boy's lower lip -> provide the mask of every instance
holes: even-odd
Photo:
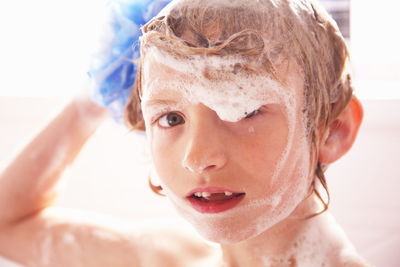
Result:
[[[199,199],[190,197],[188,199],[192,206],[195,210],[201,213],[218,213],[234,208],[245,197],[245,194],[241,194],[229,200],[217,201],[203,201]]]

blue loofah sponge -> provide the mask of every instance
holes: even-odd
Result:
[[[139,44],[138,40],[141,35],[140,27],[142,26],[159,13],[171,0],[116,0],[109,3],[109,14],[107,22],[105,26],[105,37],[101,44],[99,51],[92,57],[88,73],[92,82],[91,91],[92,99],[101,105],[106,107],[110,110],[113,117],[118,121],[122,120],[123,111],[129,97],[131,88],[134,83],[136,71],[136,66],[133,61],[139,57]]]

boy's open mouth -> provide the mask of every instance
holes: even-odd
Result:
[[[187,198],[195,210],[201,213],[217,213],[225,211],[234,207],[245,197],[245,193],[241,192],[242,193],[236,193],[229,191],[210,192],[210,190],[206,191],[197,191],[187,196]]]
[[[188,197],[191,198],[204,202],[219,202],[228,201],[241,196],[245,194],[246,193],[234,193],[226,191],[227,192],[219,193],[199,192],[197,192]]]

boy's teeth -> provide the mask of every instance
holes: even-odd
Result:
[[[211,196],[212,195],[208,192],[202,192],[201,195],[203,198],[206,198]]]
[[[211,194],[210,192],[195,192],[194,195],[195,196],[201,198],[199,197],[208,198],[212,195]],[[231,192],[226,191],[224,192],[225,196],[231,196],[234,194]]]

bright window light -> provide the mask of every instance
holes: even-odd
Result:
[[[0,96],[68,96],[76,94],[81,89],[83,81],[87,79],[86,70],[89,54],[94,50],[104,11],[104,4],[106,0],[68,0],[41,0],[35,1],[22,0],[18,1],[0,1],[0,31],[2,35],[0,45]],[[375,99],[400,98],[400,55],[397,50],[400,45],[400,40],[393,27],[400,24],[400,18],[396,13],[398,9],[396,1],[382,0],[379,4],[375,1],[352,0],[330,1],[324,0],[325,5],[330,8],[337,6],[341,7],[349,1],[351,6],[350,33],[350,42],[352,61],[357,88],[357,94],[363,97]],[[379,90],[374,88],[380,86]]]
[[[75,94],[86,77],[86,68],[88,57],[94,44],[94,39],[98,31],[102,15],[104,11],[104,2],[100,0],[87,0],[83,1],[75,0],[64,1],[60,0],[40,0],[36,1],[25,0],[21,1],[0,1],[0,31],[2,35],[0,47],[0,56],[1,60],[0,67],[1,76],[0,83],[0,96],[8,95],[13,96],[62,96]]]

